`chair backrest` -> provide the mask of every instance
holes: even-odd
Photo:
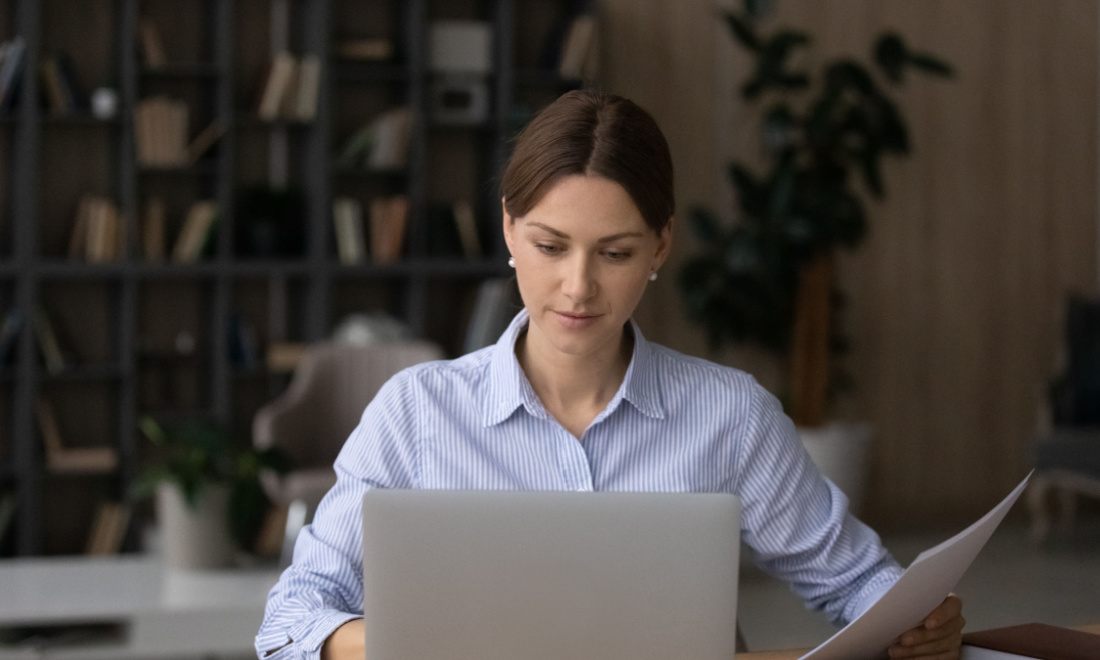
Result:
[[[272,405],[272,412],[261,411],[254,426],[256,446],[277,445],[288,453],[295,468],[330,466],[348,436],[358,423],[364,409],[386,381],[403,369],[423,362],[442,359],[442,350],[435,344],[423,341],[372,344],[364,347],[333,343],[324,343],[310,347],[297,369],[286,393]]]
[[[1067,362],[1065,374],[1055,382],[1051,392],[1054,423],[1060,425],[1100,425],[1100,300],[1078,297],[1072,297],[1068,303],[1065,333]]]

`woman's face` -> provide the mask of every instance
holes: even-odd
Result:
[[[527,340],[566,354],[580,357],[619,349],[623,327],[635,309],[653,272],[663,264],[671,246],[671,221],[659,235],[650,228],[622,185],[601,177],[576,175],[563,178],[523,218],[511,218],[505,209],[503,226],[506,242],[513,257],[519,289],[531,319]]]

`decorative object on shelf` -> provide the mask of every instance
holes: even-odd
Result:
[[[432,120],[439,124],[447,125],[472,126],[484,124],[489,119],[489,96],[488,83],[484,78],[476,77],[449,75],[433,80],[431,84],[430,97],[430,111]]]
[[[291,258],[303,256],[306,252],[306,220],[307,214],[305,194],[296,187],[278,188],[260,185],[247,188],[242,192],[236,228],[235,249],[238,256],[255,257],[276,257]]]
[[[388,343],[413,340],[413,332],[403,323],[389,314],[381,313],[356,313],[348,316],[341,320],[334,330],[332,337],[334,342],[345,345],[362,347],[380,343]]]
[[[102,120],[110,120],[117,117],[119,101],[117,90],[110,87],[100,87],[95,89],[92,93],[90,102],[92,115],[96,118]]]
[[[904,156],[911,150],[908,129],[894,99],[864,64],[848,57],[825,62],[818,77],[791,67],[793,54],[810,43],[808,34],[781,28],[766,36],[759,22],[763,17],[761,3],[748,0],[741,13],[727,12],[724,17],[736,41],[756,59],[752,75],[740,90],[746,103],[767,99],[768,106],[761,119],[760,136],[767,160],[767,171],[759,177],[741,163],[733,162],[728,170],[737,194],[741,220],[730,226],[706,209],[693,209],[692,224],[704,250],[686,262],[679,278],[688,315],[706,328],[713,347],[727,340],[754,343],[789,361],[790,379],[785,397],[788,412],[799,427],[818,428],[826,422],[829,387],[844,384],[844,374],[829,365],[830,353],[844,346],[832,308],[841,297],[834,289],[833,256],[838,248],[856,248],[867,233],[867,219],[857,182],[876,199],[885,196],[880,165],[884,156]],[[910,69],[943,76],[952,74],[949,66],[931,55],[911,49],[898,34],[888,32],[878,36],[872,54],[879,73],[892,85],[899,85]],[[849,440],[866,445],[864,428],[854,426]]]
[[[443,74],[486,75],[493,71],[492,51],[493,41],[493,27],[489,22],[470,20],[437,20],[430,24],[428,50],[430,71]]]
[[[212,423],[195,420],[172,425],[162,425],[147,415],[140,421],[139,428],[149,441],[164,452],[159,462],[148,468],[135,480],[131,494],[136,500],[156,495],[163,550],[166,562],[171,566],[182,568],[209,568],[232,564],[234,548],[251,551],[271,504],[260,483],[260,471],[271,470],[283,475],[289,467],[285,453],[275,448],[257,450],[250,447],[237,448],[227,431]]]

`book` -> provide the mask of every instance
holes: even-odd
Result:
[[[152,69],[159,69],[167,65],[167,59],[159,27],[154,20],[148,17],[144,17],[139,20],[138,29],[142,55],[146,67]]]
[[[315,119],[317,110],[321,73],[321,60],[316,54],[310,54],[303,57],[298,66],[297,87],[294,97],[294,104],[291,118],[303,122],[308,122]]]
[[[7,311],[0,327],[0,367],[9,364],[13,352],[17,344],[23,327],[25,322],[25,316],[20,308],[14,307]]]
[[[1043,660],[1094,660],[1100,657],[1100,635],[1038,623],[1026,624],[963,634],[962,660],[1006,660],[1016,658]]]
[[[201,157],[214,146],[217,142],[225,133],[225,127],[223,123],[215,119],[202,130],[187,146],[185,150],[187,163],[191,165],[196,164]]]
[[[378,263],[391,263],[399,259],[403,246],[409,208],[408,198],[402,195],[390,197],[379,197],[372,200],[370,206],[370,249],[372,259]]]
[[[362,207],[358,200],[347,196],[334,198],[333,205],[333,216],[338,258],[341,264],[351,265],[360,263],[365,259],[366,249],[362,213]]]
[[[104,198],[97,197],[91,199],[90,208],[87,214],[87,241],[85,255],[86,260],[90,263],[109,263],[117,260],[120,254],[119,244],[121,232],[119,215],[118,210],[114,203]]]
[[[590,55],[595,37],[597,25],[595,15],[590,13],[584,13],[574,18],[567,31],[561,52],[561,58],[558,69],[559,76],[566,79],[582,79],[585,69],[585,61]]]
[[[480,283],[463,344],[463,353],[469,353],[495,343],[521,307],[513,302],[514,295],[518,298],[514,277],[486,279]]]
[[[143,229],[142,233],[143,255],[146,261],[153,262],[159,262],[165,259],[166,210],[163,199],[158,196],[153,196],[146,201],[143,211]]]
[[[121,549],[130,518],[131,512],[129,505],[123,503],[107,501],[100,504],[93,519],[92,526],[86,546],[86,554],[96,556],[116,555]]]
[[[281,109],[285,106],[285,100],[289,93],[296,75],[297,63],[295,57],[288,52],[281,52],[273,57],[258,107],[258,115],[262,120],[273,121],[279,118]]]
[[[71,354],[64,348],[56,327],[45,307],[40,303],[33,308],[31,321],[48,374],[57,374],[62,372],[72,364]]]
[[[409,107],[398,107],[385,112],[374,121],[374,140],[367,159],[368,168],[375,170],[390,170],[403,169],[406,165],[412,126],[412,113]]]
[[[217,208],[214,202],[206,200],[194,202],[189,211],[183,227],[173,248],[172,261],[179,263],[189,263],[198,261],[213,233],[217,212]]]
[[[345,39],[339,42],[336,47],[336,56],[342,59],[362,61],[379,62],[388,60],[392,57],[394,48],[392,40],[384,38],[355,38],[353,39]]]
[[[271,342],[268,347],[265,361],[268,369],[274,372],[291,372],[295,370],[305,355],[308,349],[308,344],[288,342]]]
[[[470,203],[464,200],[458,200],[453,205],[453,217],[464,255],[468,259],[480,259],[482,255],[481,245],[474,212]]]
[[[4,56],[3,61],[0,65],[0,112],[9,112],[14,109],[16,97],[25,62],[25,52],[26,46],[25,41],[21,36],[17,36],[7,43],[7,47],[4,50]]]
[[[39,66],[48,108],[51,114],[58,116],[68,114],[71,110],[69,106],[56,57],[47,54],[41,61]]]
[[[62,473],[101,473],[113,471],[118,465],[118,454],[110,447],[83,447],[71,448],[64,445],[59,425],[51,405],[41,397],[37,402],[36,409],[40,433],[46,452],[46,465],[50,471]]]

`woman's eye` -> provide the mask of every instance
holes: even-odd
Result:
[[[560,247],[558,246],[546,244],[536,244],[536,248],[543,253],[549,255],[554,255],[560,253]]]
[[[630,252],[620,251],[608,251],[604,253],[610,260],[615,261],[624,261],[630,258],[631,254]]]

